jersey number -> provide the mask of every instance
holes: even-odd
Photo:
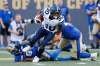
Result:
[[[54,26],[49,26],[48,24],[44,25],[47,26],[45,27],[51,31],[54,31],[56,27]]]
[[[48,8],[45,10],[45,14],[49,14],[50,10]]]

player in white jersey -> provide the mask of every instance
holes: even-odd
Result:
[[[53,5],[53,6],[49,8],[50,7],[44,8],[43,14],[36,15],[35,20],[34,19],[35,23],[42,23],[42,25],[38,31],[36,33],[30,40],[29,38],[30,46],[33,47],[33,46],[36,42],[42,38],[44,38],[42,42],[40,44],[39,50],[36,57],[34,57],[33,62],[38,62],[40,57],[41,57],[42,52],[43,53],[45,45],[48,45],[49,43],[53,38],[56,32],[58,31],[60,23],[64,20],[63,19],[61,20],[62,17],[60,15],[60,10],[55,6],[57,5]],[[22,50],[25,51],[31,47],[27,47]]]

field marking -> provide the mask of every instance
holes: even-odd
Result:
[[[5,60],[3,61],[13,60],[15,58],[0,58],[1,61]]]
[[[80,64],[85,65],[87,63],[83,62],[78,62],[75,64]]]
[[[47,64],[39,63],[32,63],[35,65],[41,66],[45,66]]]

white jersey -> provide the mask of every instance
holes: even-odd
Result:
[[[42,25],[44,28],[45,29],[52,32],[56,32],[57,30],[57,25],[60,23],[59,20],[55,19],[51,20],[47,19],[49,20],[44,20],[42,23]]]
[[[43,13],[44,15],[44,22],[43,20],[42,25],[44,28],[45,29],[52,32],[56,32],[57,31],[57,27],[59,23],[61,23],[64,19],[61,15],[60,18],[51,20],[49,19],[50,13],[50,8],[48,7],[46,8],[45,8]]]
[[[16,35],[15,33],[11,32],[10,40],[13,41],[22,41],[24,37],[23,35],[21,36]],[[22,26],[23,29],[23,24],[21,23],[22,24],[17,24],[16,21],[12,21],[9,28],[10,29],[15,32],[17,32],[17,28],[20,26]]]
[[[50,15],[50,7],[45,7],[43,11],[44,19],[48,19]]]

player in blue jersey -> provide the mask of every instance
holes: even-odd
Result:
[[[78,59],[82,58],[83,57],[93,57],[89,55],[91,54],[82,52],[82,44],[83,46],[82,39],[82,35],[80,31],[75,27],[71,24],[69,23],[63,23],[62,26],[62,31],[61,29],[62,34],[62,38],[60,44],[61,49],[62,48],[66,47],[67,42],[69,42],[69,40],[72,46],[72,50],[71,51],[72,57],[74,57]],[[97,55],[98,54],[95,54],[95,58]]]
[[[88,17],[88,25],[89,37],[90,42],[91,40],[91,45],[93,49],[94,47],[92,41],[93,41],[93,37],[92,33],[93,25],[92,18],[91,17],[96,13],[95,8],[96,10],[96,5],[94,1],[95,0],[88,0],[88,2],[85,6],[85,10]]]
[[[60,2],[59,2],[57,6],[61,9],[61,14],[64,18],[65,22],[71,22],[71,16],[69,12],[69,10],[67,6],[67,4],[66,6],[63,2],[63,0]]]

